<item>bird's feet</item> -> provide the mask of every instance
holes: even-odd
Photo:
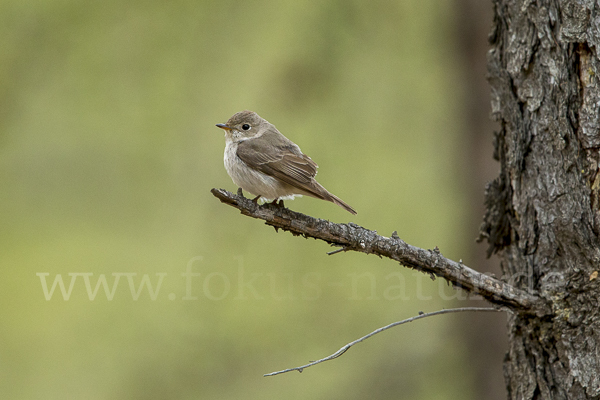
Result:
[[[278,206],[284,208],[284,201],[282,200],[274,199],[270,204]],[[258,204],[258,200],[263,196],[259,195],[250,200],[256,204]],[[242,188],[238,188],[237,193],[238,196],[244,197],[243,194]]]
[[[285,202],[281,199],[278,203],[278,199],[274,199],[276,200],[273,200],[270,204],[278,206],[282,208],[285,208],[284,203]]]

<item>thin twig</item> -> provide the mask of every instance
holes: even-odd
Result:
[[[341,248],[328,252],[327,251],[327,255],[333,255],[341,252],[345,252],[347,249],[345,247],[341,247]]]
[[[345,251],[356,251],[386,257],[396,261],[407,267],[415,269],[434,277],[441,277],[470,294],[477,295],[500,307],[507,307],[522,314],[548,315],[552,313],[551,308],[544,299],[508,283],[469,268],[461,262],[457,262],[444,257],[438,249],[428,250],[413,246],[401,240],[395,231],[390,237],[382,236],[373,231],[353,223],[341,224],[316,218],[281,207],[269,204],[259,205],[246,198],[221,189],[212,189],[211,193],[222,202],[238,209],[242,214],[265,221],[270,226],[290,232],[294,235],[300,235],[322,240],[332,245],[343,247]],[[333,255],[339,251],[332,251]]]
[[[490,307],[485,308],[477,307],[462,307],[464,308],[445,309],[428,313],[419,312],[419,315],[403,320],[395,322],[377,329],[366,335],[354,341],[347,344],[331,355],[326,357],[309,363],[305,365],[265,374],[262,376],[272,376],[294,371],[302,372],[304,369],[323,362],[338,358],[346,352],[351,347],[377,334],[393,327],[414,321],[419,319],[442,314],[461,312],[496,312],[505,311],[507,310]]]

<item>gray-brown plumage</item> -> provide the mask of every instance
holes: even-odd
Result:
[[[226,145],[224,159],[226,170],[236,185],[256,196],[271,200],[292,198],[297,195],[305,195],[332,202],[355,214],[355,210],[339,198],[329,192],[315,180],[318,166],[311,158],[302,153],[299,147],[279,132],[275,126],[251,111],[243,111],[235,114],[224,124],[216,124],[225,131]]]

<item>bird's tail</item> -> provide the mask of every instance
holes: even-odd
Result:
[[[313,192],[308,195],[318,198],[331,202],[343,208],[347,211],[354,215],[358,214],[353,208],[338,197],[334,195],[328,191],[321,185],[313,179],[311,187],[311,192]]]
[[[351,214],[356,215],[357,213],[352,207],[336,196],[330,193],[329,194],[332,198],[328,200],[350,212]]]

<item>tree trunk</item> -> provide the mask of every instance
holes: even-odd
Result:
[[[509,347],[504,366],[509,399],[600,399],[600,283],[599,212],[600,184],[599,163],[600,89],[599,85],[600,63],[597,52],[600,42],[600,8],[593,0],[494,0],[495,16],[490,41],[492,46],[488,58],[489,78],[492,90],[492,115],[502,126],[495,136],[495,156],[501,163],[500,176],[488,185],[486,193],[486,215],[480,232],[490,243],[490,251],[499,255],[505,280],[552,303],[553,315],[542,318],[516,313],[510,316],[508,324]]]

